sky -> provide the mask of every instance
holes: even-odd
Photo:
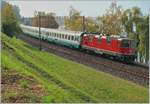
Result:
[[[32,17],[34,15],[34,11],[39,11],[52,12],[56,13],[57,16],[67,16],[69,15],[69,11],[71,6],[77,10],[81,12],[81,15],[94,17],[101,16],[104,14],[109,7],[112,2],[112,1],[116,1],[118,6],[119,4],[123,9],[132,8],[133,6],[137,6],[137,7],[141,8],[142,13],[145,15],[149,14],[150,10],[150,0],[92,0],[94,1],[86,0],[75,0],[77,1],[69,0],[48,0],[33,0],[19,0],[4,0],[6,1],[13,5],[15,5],[19,6],[20,10],[20,12],[21,16],[28,17]]]

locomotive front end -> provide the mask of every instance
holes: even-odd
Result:
[[[120,43],[120,52],[122,56],[123,57],[121,57],[123,61],[128,61],[126,62],[130,61],[128,62],[133,62],[136,56],[136,44],[135,40],[123,39],[122,39]]]

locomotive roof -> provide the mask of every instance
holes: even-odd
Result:
[[[128,38],[128,37],[117,35],[106,36],[105,34],[95,33],[97,32],[92,33],[94,32],[91,32],[87,33],[89,32],[84,32],[84,35],[92,35],[98,38],[99,37],[101,36],[101,38],[106,39],[108,37],[119,40],[133,40]]]
[[[52,32],[62,34],[74,35],[79,36],[83,33],[82,32],[76,31],[62,30],[56,29],[46,28],[42,28],[41,26],[41,31],[43,31],[43,30],[47,32]],[[38,30],[40,28],[37,27],[29,26],[21,24],[22,27],[30,28],[31,29]]]

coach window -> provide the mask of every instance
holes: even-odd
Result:
[[[49,35],[48,31],[46,35],[48,36]]]
[[[78,35],[78,43],[80,41],[80,37]]]
[[[55,37],[57,37],[57,34],[55,32]]]
[[[61,34],[59,34],[59,38],[61,38]]]
[[[68,40],[70,40],[70,34],[68,37]]]
[[[79,39],[78,35],[77,37],[76,35],[76,41],[80,40]]]
[[[75,41],[77,41],[77,36],[75,36]]]
[[[57,35],[60,37],[58,38],[61,38],[61,34]]]
[[[74,41],[76,41],[76,36],[74,36]]]
[[[64,35],[64,39],[66,39],[66,35]]]
[[[69,35],[67,35],[67,41],[69,39]]]
[[[58,38],[60,38],[60,34],[58,34]]]
[[[61,38],[61,34],[59,34],[59,38]]]
[[[74,39],[72,35],[71,38],[72,41]]]

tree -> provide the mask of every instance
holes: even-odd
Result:
[[[55,19],[55,14],[53,13],[47,13],[47,14],[44,12],[39,12],[35,11],[34,14],[34,18],[32,20],[32,26],[37,26],[38,28],[39,24],[39,16],[40,14],[41,27],[48,28],[58,28],[59,25],[58,24]]]
[[[123,25],[125,30],[128,34],[132,32],[136,33],[136,28],[138,24],[138,23],[140,20],[142,16],[140,8],[136,7],[133,7],[133,8],[125,10],[123,13],[122,20],[121,18],[122,22],[122,26]]]
[[[97,20],[97,22],[98,20],[100,24],[99,25],[99,32],[103,32],[103,33],[111,35],[111,34],[115,34],[116,35],[121,33],[123,28],[121,22],[122,14],[122,10],[120,6],[117,6],[116,2],[112,2],[109,8],[106,12],[102,17],[98,17]]]
[[[21,20],[20,10],[18,6],[14,5],[13,8],[13,10],[18,21],[20,22]]]
[[[140,8],[136,7],[133,7],[133,8],[125,10],[123,13],[122,20],[122,25],[123,25],[125,30],[128,34],[128,37],[137,41],[138,45],[137,43],[138,46],[137,49],[140,54],[140,60],[142,61],[143,58],[147,59],[145,60],[148,61],[149,51],[149,33],[148,28],[149,26],[148,21],[149,17],[147,16],[143,17],[145,16],[142,16],[142,14]]]
[[[72,7],[70,7],[69,18],[65,18],[65,28],[68,30],[78,31],[82,31],[83,26],[82,28],[82,21],[83,23],[82,18],[79,11],[76,10]]]
[[[93,17],[87,17],[87,18],[83,16],[81,16],[81,13],[73,8],[72,6],[70,9],[69,16],[69,18],[65,18],[65,28],[69,30],[77,31],[81,31],[94,32],[98,31],[98,25],[97,25],[95,20],[93,19],[91,18]],[[84,27],[85,25],[85,29],[84,31]],[[84,21],[84,25],[83,23]]]
[[[88,32],[98,32],[98,27],[99,29],[97,22],[96,24],[96,20],[92,20],[94,19],[91,17],[87,17],[85,21],[85,25],[87,33]]]
[[[5,4],[2,8],[2,14],[1,12],[2,18],[1,16],[2,24],[2,32],[6,33],[8,36],[13,37],[13,36],[18,34],[22,31],[21,30],[18,23],[16,16],[13,9],[12,5],[11,5],[7,3],[5,3]]]
[[[149,17],[148,16],[144,16],[144,17],[140,19],[142,20],[138,23],[137,27],[137,31],[139,34],[139,44],[138,48],[140,53],[141,53],[141,57],[142,55],[145,59],[147,63],[149,59]]]

